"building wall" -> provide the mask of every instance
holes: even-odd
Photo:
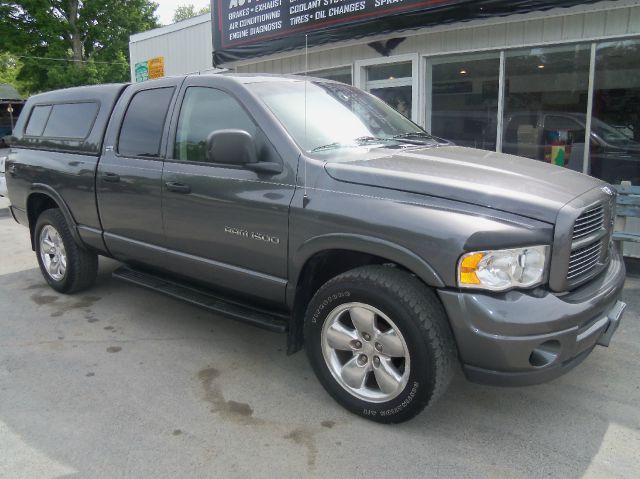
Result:
[[[618,0],[568,8],[455,24],[418,31],[400,32],[392,36],[407,38],[391,54],[396,55],[417,53],[421,55],[436,55],[536,45],[555,44],[561,42],[582,41],[640,34],[640,0]],[[133,70],[135,63],[161,55],[165,56],[165,71],[167,75],[173,75],[212,70],[212,29],[209,13],[179,23],[131,36],[130,45],[132,80],[135,76]],[[375,59],[381,56],[366,44],[375,41],[376,36],[365,39],[311,48],[308,53],[308,67],[310,71],[353,64],[355,60]],[[302,50],[274,55],[267,58],[238,62],[228,67],[238,72],[283,73],[299,73],[305,71],[305,56]]]
[[[135,82],[135,75],[134,68],[136,63],[158,56],[165,56],[165,75],[168,76],[203,71],[212,69],[212,33],[210,15],[206,14],[150,31],[131,36],[129,46],[131,62],[131,79]]]
[[[640,1],[609,1],[588,5],[493,19],[432,28],[424,32],[397,32],[396,37],[408,36],[394,51],[392,55],[419,53],[423,55],[436,55],[537,45],[554,44],[561,42],[588,40],[640,34]],[[355,60],[378,59],[381,55],[368,46],[376,38],[368,38],[359,44],[353,43],[340,47],[309,50],[308,59],[309,71],[353,64]],[[239,63],[233,67],[239,72],[284,73],[299,73],[305,70],[305,52],[296,52],[265,60]]]

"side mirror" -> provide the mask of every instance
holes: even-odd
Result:
[[[246,169],[265,174],[277,174],[283,172],[283,167],[281,163],[273,162],[259,162],[257,157],[256,146],[253,138],[247,131],[235,129],[226,129],[212,132],[207,138],[206,152],[208,162],[242,166]]]
[[[595,151],[599,150],[603,145],[602,144],[597,138],[592,135],[590,139],[590,145],[592,150]]]
[[[253,138],[247,131],[234,129],[212,131],[207,138],[207,160],[214,163],[219,163],[235,165],[241,165],[252,164],[258,162],[255,145]]]

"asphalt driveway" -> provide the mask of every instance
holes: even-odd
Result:
[[[27,230],[12,221],[4,200],[0,199],[0,474],[1,478],[78,478],[305,477],[563,477],[639,477],[640,466],[640,279],[628,277],[623,299],[630,304],[610,348],[598,347],[580,367],[547,385],[507,389],[471,385],[459,374],[441,402],[409,423],[395,426],[376,425],[345,412],[327,395],[315,379],[303,353],[286,357],[284,337],[216,316],[186,304],[113,280],[110,275],[118,263],[101,259],[99,280],[93,290],[73,296],[59,295],[45,285],[29,246]]]

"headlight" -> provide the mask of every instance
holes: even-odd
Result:
[[[516,287],[523,288],[532,287],[542,283],[545,277],[549,246],[533,246],[529,247],[501,250],[474,252],[468,253],[461,257],[458,267],[458,287],[484,289],[495,291],[501,291]]]

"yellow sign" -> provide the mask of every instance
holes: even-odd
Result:
[[[159,78],[164,77],[165,73],[164,72],[164,59],[163,55],[158,57],[152,58],[148,60],[148,79],[155,79]]]

